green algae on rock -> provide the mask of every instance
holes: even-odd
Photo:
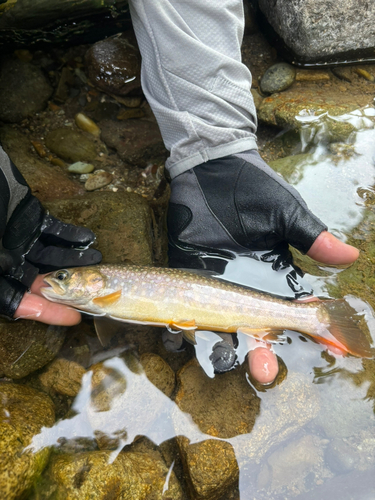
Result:
[[[53,403],[48,396],[29,387],[1,382],[0,388],[0,497],[9,500],[18,499],[31,488],[42,472],[47,462],[49,455],[49,448],[43,448],[35,453],[31,450],[24,451],[34,435],[40,432],[41,428],[52,426],[55,420]]]
[[[0,373],[6,376],[14,379],[18,379],[22,378],[46,365],[56,356],[64,341],[67,329],[66,327],[50,326],[35,321],[23,320],[12,322],[6,320],[0,319]]]
[[[167,498],[173,500],[181,500],[185,499],[180,485],[172,469],[169,470],[162,458],[156,459],[155,454],[132,452],[121,452],[112,462],[111,451],[97,451],[68,455],[58,455],[53,457],[48,472],[52,485],[55,489],[58,499],[81,500],[86,497],[95,500],[121,499],[126,500],[145,500],[149,499],[160,500]]]

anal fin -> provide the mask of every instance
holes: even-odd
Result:
[[[237,331],[237,333],[241,333],[248,336],[252,337],[252,338],[270,343],[275,343],[284,342],[285,340],[284,330],[280,329],[266,328],[258,328],[244,327],[240,327]]]

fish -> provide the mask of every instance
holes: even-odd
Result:
[[[334,352],[367,358],[372,358],[371,345],[365,334],[353,318],[356,312],[344,299],[328,300],[300,303],[275,297],[246,287],[221,280],[214,276],[204,275],[181,269],[109,264],[56,270],[44,277],[45,286],[41,288],[42,295],[49,300],[70,306],[88,314],[136,324],[143,324],[165,327],[174,332],[181,332],[188,341],[195,344],[197,332],[201,330],[230,333],[242,333],[256,339],[271,343],[280,340],[285,330],[295,331],[309,337]]]

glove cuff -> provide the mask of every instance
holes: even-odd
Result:
[[[0,277],[0,314],[12,319],[24,295],[27,290],[27,287],[18,281],[13,279],[4,277]]]

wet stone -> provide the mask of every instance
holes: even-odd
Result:
[[[258,118],[262,123],[279,127],[299,130],[309,127],[314,127],[319,134],[319,141],[336,142],[345,142],[356,129],[355,125],[344,119],[339,121],[336,117],[350,113],[373,103],[369,95],[356,93],[340,93],[335,89],[320,87],[314,84],[306,84],[303,88],[296,90],[295,86],[283,92],[264,98],[258,109]],[[307,135],[314,137],[313,131]]]
[[[156,459],[155,454],[128,452],[119,453],[113,462],[109,451],[98,451],[69,455],[59,455],[54,457],[50,465],[48,473],[54,489],[59,492],[59,498],[68,498],[72,500],[80,500],[84,498],[91,498],[99,500],[117,499],[147,500],[145,499],[161,500],[167,498],[171,500],[182,500],[184,496],[180,485],[173,471],[170,476],[165,493],[164,488],[168,472],[168,468],[162,458]]]
[[[146,120],[134,119],[118,122],[107,120],[102,121],[99,125],[102,131],[101,138],[104,143],[110,148],[114,148],[122,160],[128,163],[134,164],[140,167],[145,167],[150,161],[165,160],[168,154],[166,150],[157,124]]]
[[[279,92],[285,90],[293,84],[296,75],[296,71],[294,67],[286,63],[277,63],[269,68],[265,73],[262,78],[260,84],[261,91],[265,94],[271,94]]]
[[[35,321],[23,320],[12,322],[0,319],[0,373],[8,377],[15,379],[20,379],[48,364],[56,355],[64,342],[66,331],[66,327],[50,326]]]
[[[228,494],[233,490],[238,480],[239,472],[238,465],[235,453],[231,444],[227,442],[218,440],[208,440],[198,443],[190,444],[187,438],[181,437],[177,438],[182,458],[191,489],[194,493],[194,498],[198,500],[210,500],[220,498]]]
[[[45,139],[46,146],[55,154],[59,157],[67,161],[76,162],[80,161],[87,162],[94,160],[97,155],[95,144],[85,135],[81,132],[64,127],[65,128],[59,128],[48,133]]]
[[[355,77],[353,73],[353,68],[349,67],[339,67],[341,66],[332,68],[332,72],[335,76],[341,80],[351,83]]]
[[[263,399],[260,407],[261,417],[261,422],[254,427],[250,439],[246,436],[239,436],[236,449],[239,462],[259,462],[267,453],[272,447],[282,443],[292,435],[298,432],[305,425],[316,417],[320,410],[320,399],[317,390],[308,377],[298,373],[289,373],[287,378],[279,385],[272,389],[273,395],[272,400]]]
[[[218,438],[229,438],[251,432],[260,409],[260,401],[246,380],[244,366],[240,369],[225,373],[212,379],[208,378],[196,359],[192,359],[177,373],[178,385],[178,390],[175,401],[181,410],[191,415],[192,419],[202,432]],[[183,458],[190,485],[197,498],[218,498],[226,493],[238,480],[238,468],[236,456],[231,444],[220,440],[204,440],[203,442],[191,444],[186,438],[179,438],[178,442]],[[184,429],[180,427],[180,420],[175,418],[174,423],[176,435],[184,435]]]
[[[100,137],[100,130],[96,123],[92,121],[89,117],[82,113],[77,113],[75,116],[75,122],[77,126],[83,130],[88,132],[96,137]]]
[[[33,436],[39,433],[42,427],[51,427],[55,420],[53,403],[48,396],[29,387],[6,383],[0,383],[0,497],[9,500],[21,498],[31,487],[41,474],[47,462],[49,455],[49,451],[47,447],[35,453],[30,450],[25,451],[25,447],[29,445]]]
[[[81,174],[90,173],[94,170],[94,166],[91,164],[86,163],[82,162],[77,162],[73,164],[72,164],[68,167],[68,171],[75,174]]]
[[[175,374],[171,368],[165,360],[156,354],[150,353],[146,353],[141,356],[140,360],[147,377],[153,384],[167,396],[170,397],[174,390],[176,382],[175,379]]]
[[[0,63],[0,121],[16,123],[33,114],[41,111],[45,108],[52,93],[52,88],[42,71],[36,66],[30,63],[11,58],[5,58]]]
[[[260,473],[258,486],[262,488],[266,487],[273,491],[276,491],[285,488],[291,493],[297,489],[303,490],[306,477],[310,474],[319,470],[323,460],[323,450],[319,438],[312,435],[307,435],[290,443],[274,452],[269,456]]]
[[[85,183],[85,189],[88,191],[93,191],[101,188],[111,183],[113,179],[113,175],[111,173],[101,170],[97,170],[96,172],[89,176],[86,182]]]
[[[116,35],[96,43],[87,52],[85,58],[86,71],[91,83],[101,90],[105,92],[124,96],[134,89],[140,88],[140,55],[134,37],[128,37],[124,34],[122,35]]]

